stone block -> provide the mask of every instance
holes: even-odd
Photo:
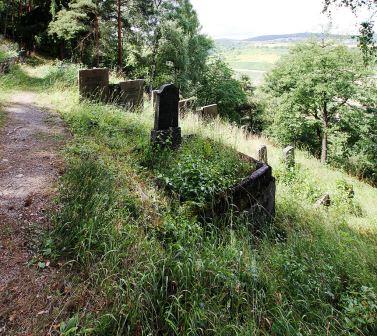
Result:
[[[79,93],[81,98],[88,99],[102,100],[107,99],[108,95],[109,77],[109,69],[105,68],[101,69],[99,68],[97,69],[87,69],[79,70]]]
[[[131,80],[119,83],[120,89],[121,89],[119,98],[118,103],[123,106],[130,108],[135,108],[142,107],[144,102],[144,83],[145,83],[144,79],[137,79],[135,80]]]
[[[217,118],[219,114],[218,112],[218,108],[217,104],[213,104],[211,105],[205,106],[201,108],[201,117],[206,120],[209,120]]]

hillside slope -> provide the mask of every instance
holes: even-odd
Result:
[[[0,91],[8,93],[30,87],[36,92],[40,106],[57,109],[73,134],[73,139],[65,151],[67,169],[60,183],[59,210],[55,216],[55,228],[44,244],[58,260],[68,261],[78,289],[69,310],[62,307],[69,319],[59,327],[83,335],[144,335],[148,334],[193,335],[244,335],[289,334],[366,335],[376,333],[377,251],[377,189],[338,171],[322,165],[304,152],[297,151],[297,168],[288,171],[281,163],[282,150],[263,138],[249,137],[239,128],[218,120],[205,124],[192,114],[180,121],[184,134],[195,134],[204,139],[208,137],[254,157],[258,144],[268,144],[268,157],[277,178],[277,216],[275,221],[262,222],[230,213],[220,220],[203,223],[192,213],[191,203],[182,203],[159,188],[154,179],[165,173],[164,165],[175,153],[157,153],[149,151],[149,134],[153,121],[152,109],[148,103],[140,113],[130,113],[114,106],[79,102],[75,81],[77,68],[70,66],[62,68],[47,64],[33,68],[26,66],[0,79]],[[199,160],[196,147],[184,149],[188,165],[182,160],[180,173],[195,174],[205,171],[210,182],[218,178],[217,171],[207,171],[208,163]],[[334,202],[329,209],[315,208],[315,201],[327,191]],[[209,152],[220,150],[220,146],[206,148]],[[351,199],[348,190],[352,187],[356,197]],[[193,161],[198,170],[192,170]],[[203,186],[192,184],[193,189]]]

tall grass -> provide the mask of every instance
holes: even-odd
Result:
[[[259,143],[268,143],[269,161],[275,170],[278,179],[277,194],[277,215],[274,222],[257,226],[252,218],[228,214],[219,220],[202,223],[186,204],[165,193],[155,184],[156,170],[146,165],[145,161],[153,118],[150,106],[135,114],[115,107],[78,101],[76,88],[70,81],[53,80],[47,86],[45,78],[40,79],[45,92],[39,92],[39,103],[53,105],[61,114],[74,136],[66,150],[66,172],[60,182],[59,210],[55,217],[55,227],[47,243],[59,257],[71,260],[82,275],[77,281],[89,283],[92,288],[91,305],[77,304],[73,313],[75,334],[80,335],[358,335],[376,334],[377,248],[375,189],[337,171],[323,166],[303,152],[297,152],[298,167],[289,171],[280,162],[281,150],[263,138],[247,137],[243,130],[219,120],[207,124],[190,115],[182,121],[183,134],[193,133],[221,142],[248,154],[254,154]],[[328,210],[315,208],[316,196],[329,190],[337,200]],[[339,178],[353,186],[357,198],[350,200],[345,188],[339,188]],[[18,72],[10,80],[22,87]],[[193,157],[197,154],[195,148],[184,149]],[[69,334],[69,326],[62,324],[62,333]]]

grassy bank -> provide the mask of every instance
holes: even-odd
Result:
[[[314,335],[370,335],[376,332],[377,252],[377,191],[370,186],[321,164],[303,152],[297,152],[298,168],[288,171],[281,163],[281,150],[262,138],[247,138],[241,129],[218,120],[205,124],[192,115],[181,121],[184,135],[195,133],[198,138],[179,152],[150,152],[149,135],[153,120],[152,108],[147,104],[143,111],[132,113],[116,107],[79,101],[75,84],[76,70],[47,65],[36,68],[26,67],[0,80],[0,89],[4,92],[32,88],[37,92],[41,106],[49,106],[58,110],[73,134],[73,139],[65,150],[66,172],[60,182],[59,211],[55,216],[55,227],[42,249],[47,256],[69,261],[75,272],[77,285],[88,288],[85,299],[77,300],[69,312],[71,319],[60,327],[63,334],[88,335]],[[253,156],[259,143],[268,143],[270,163],[277,178],[277,217],[273,223],[257,223],[252,219],[227,214],[220,220],[203,223],[192,211],[191,203],[199,195],[206,197],[216,184],[219,175],[236,170],[242,175],[242,167],[235,166],[235,160],[226,148],[231,147]],[[161,175],[182,192],[182,181],[191,181],[187,200],[183,202],[160,188],[156,181]],[[325,192],[330,192],[334,204],[327,210],[315,208],[315,200]],[[214,157],[209,163],[200,159],[203,152]],[[205,177],[198,182],[190,179],[203,172]],[[238,177],[230,174],[224,184],[233,182]],[[207,136],[219,144],[207,147]],[[350,187],[355,191],[355,198],[350,197]],[[171,168],[180,165],[179,171]]]

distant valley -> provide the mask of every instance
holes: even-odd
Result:
[[[232,39],[215,39],[215,45],[216,53],[228,63],[235,71],[239,76],[244,75],[249,76],[254,85],[260,85],[263,81],[264,76],[267,71],[271,70],[277,61],[283,56],[288,53],[290,47],[295,44],[310,39],[321,39],[323,38],[333,40],[351,46],[356,46],[356,41],[349,35],[327,35],[316,33],[305,32],[305,33],[267,35],[257,36],[242,40]]]

